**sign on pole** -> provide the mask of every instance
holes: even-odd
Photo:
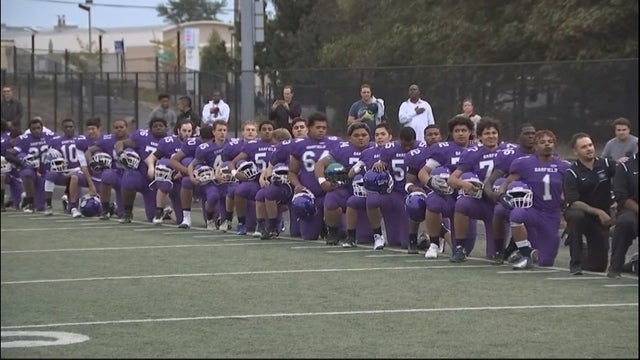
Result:
[[[118,54],[120,54],[124,52],[124,40],[115,40],[114,43],[115,52]]]

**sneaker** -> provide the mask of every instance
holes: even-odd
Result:
[[[127,224],[132,222],[132,214],[126,214],[118,221],[122,224]]]
[[[528,269],[533,267],[533,261],[531,257],[532,256],[522,256],[520,259],[513,264],[513,269],[516,270],[521,270]]]
[[[246,235],[247,233],[246,225],[241,223],[239,223],[237,224],[236,233],[238,235]]]
[[[43,211],[44,216],[52,216],[53,214],[53,210],[51,206],[47,206],[44,212]]]
[[[507,261],[508,262],[511,264],[513,264],[518,261],[522,258],[522,255],[519,250],[515,250],[508,256]]]
[[[416,240],[411,241],[410,239],[407,250],[407,254],[418,254],[417,241],[418,240]]]
[[[374,244],[373,249],[376,250],[383,250],[386,242],[384,236],[383,236],[379,234],[374,234]]]
[[[231,222],[230,222],[227,220],[223,220],[219,228],[220,231],[227,233],[225,232],[231,231]]]
[[[258,238],[262,238],[262,235],[263,233],[257,229],[256,230],[256,231],[252,233],[252,237]],[[266,233],[266,230],[265,231]]]
[[[173,209],[169,206],[168,206],[164,208],[163,213],[162,220],[171,220],[171,214],[173,213]]]
[[[344,248],[349,248],[356,247],[356,242],[354,238],[348,238],[344,240],[341,245]]]
[[[607,272],[607,277],[613,279],[621,278],[621,272],[619,271],[613,270],[610,265],[609,268]]]
[[[188,229],[191,227],[191,223],[190,220],[184,219],[183,219],[182,223],[178,225],[178,228],[183,229]]]
[[[116,203],[114,202],[115,203],[111,203],[109,208],[108,211],[109,216],[112,216],[116,214]]]
[[[495,265],[503,265],[504,263],[504,253],[500,251],[497,251],[494,256],[493,263]]]
[[[22,207],[23,213],[33,213],[33,206],[31,204],[27,204]]]
[[[212,231],[216,229],[215,222],[215,220],[211,219],[206,221],[206,229]]]
[[[573,275],[583,275],[582,269],[580,265],[578,264],[574,264],[570,265],[570,274]]]
[[[71,210],[71,214],[72,218],[80,218],[83,216],[77,208],[72,208]]]
[[[215,221],[216,230],[219,230],[223,221],[222,220],[220,217],[217,217]]]
[[[155,225],[161,225],[163,221],[163,218],[161,217],[155,217],[152,219],[152,223]]]
[[[453,251],[451,256],[450,259],[451,262],[464,262],[466,259],[466,255],[463,247],[461,246],[457,246]]]
[[[265,228],[264,230],[263,228],[261,232],[257,231],[255,232],[257,233],[259,234],[259,238],[262,240],[269,240],[273,237],[271,237],[271,232],[270,232]],[[254,237],[255,235],[255,233],[254,232]]]
[[[425,253],[425,258],[428,259],[436,259],[438,258],[439,250],[439,246],[435,244],[431,243],[429,247]]]
[[[425,251],[428,249],[429,245],[429,241],[428,237],[425,233],[421,233],[418,237],[418,243],[417,247],[419,251]]]

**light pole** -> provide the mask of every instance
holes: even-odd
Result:
[[[88,15],[88,27],[89,43],[88,50],[90,55],[92,52],[92,41],[91,10],[91,5],[93,4],[93,0],[85,0],[85,4],[78,4],[78,7],[82,9],[83,10],[87,11]]]

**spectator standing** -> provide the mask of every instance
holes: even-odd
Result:
[[[220,91],[214,91],[212,95],[212,100],[210,101],[204,106],[202,114],[202,123],[210,125],[214,122],[220,120],[228,123],[230,113],[230,109],[229,105],[222,100],[222,96]]]
[[[404,127],[410,127],[414,129],[417,137],[417,141],[424,141],[424,133],[427,126],[435,124],[435,121],[430,104],[426,101],[420,98],[421,93],[418,85],[412,84],[408,89],[409,99],[402,103],[400,106],[398,115],[399,121]]]
[[[292,86],[288,85],[283,88],[283,99],[278,99],[272,104],[269,115],[269,120],[273,121],[276,129],[281,128],[285,128],[291,131],[291,126],[293,119],[300,117],[301,113],[301,104],[294,100],[293,99],[294,92]]]
[[[11,125],[15,129],[22,129],[21,121],[23,114],[23,107],[20,101],[14,98],[13,95],[12,88],[8,86],[2,87],[2,91],[1,117]]]
[[[178,99],[178,103],[177,105],[180,112],[177,117],[177,122],[179,123],[183,120],[190,120],[197,129],[201,126],[201,119],[198,113],[193,111],[192,106],[192,99],[188,96],[182,96]]]
[[[175,112],[169,108],[170,96],[167,94],[159,94],[157,98],[159,106],[152,110],[149,116],[149,121],[152,119],[157,119],[159,118],[165,120],[168,128],[174,128],[176,124],[177,120],[177,116]]]
[[[473,102],[471,98],[465,98],[462,103],[462,113],[457,115],[459,116],[463,116],[468,118],[472,120],[474,124],[474,129],[473,134],[477,133],[476,132],[478,122],[481,120],[481,116],[475,113],[474,108]]]
[[[376,125],[384,121],[384,101],[381,99],[376,99],[372,94],[371,86],[367,84],[363,84],[360,89],[361,99],[353,103],[350,108],[347,121],[348,125],[362,122],[368,125],[370,130],[375,129]]]
[[[615,137],[607,142],[602,153],[602,157],[607,157],[620,162],[626,162],[636,151],[636,146],[638,139],[636,136],[630,135],[631,125],[630,121],[625,118],[618,118],[612,123],[615,131]]]
[[[595,157],[595,148],[591,139],[586,133],[576,133],[571,140],[571,145],[577,158],[564,174],[563,187],[567,208],[564,215],[567,222],[568,241],[570,249],[570,274],[575,275],[581,275],[583,269],[589,271],[602,272],[606,271],[608,258],[609,238],[609,227],[611,223],[610,209],[612,204],[611,194],[612,182],[615,171],[615,162],[606,158]],[[587,240],[587,247],[586,258],[583,258],[582,240],[583,234]]]

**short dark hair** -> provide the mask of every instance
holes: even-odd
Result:
[[[94,117],[96,118],[91,118],[86,121],[85,123],[85,127],[94,126],[100,128],[101,126],[101,119],[98,117]]]
[[[158,93],[157,99],[158,101],[162,101],[160,100],[167,98],[165,99],[170,99],[170,95],[165,93],[160,93],[159,95]]]
[[[294,93],[294,90],[292,85],[286,85],[283,87],[283,91],[288,88],[289,90],[290,88],[290,92],[293,93]]]
[[[543,136],[547,136],[552,138],[555,144],[556,142],[557,144],[557,139],[555,135],[551,130],[544,129],[542,130],[537,130],[534,139],[534,141],[537,143]]]
[[[400,132],[399,137],[401,140],[410,141],[415,141],[416,139],[416,133],[414,129],[410,127],[403,127]]]
[[[166,127],[167,125],[167,123],[165,119],[157,117],[155,117],[151,119],[148,124],[148,128],[151,129],[155,123],[160,122]]]
[[[40,124],[44,129],[44,125],[42,119],[38,117],[35,117],[30,120],[28,125],[29,127],[30,128],[32,124]]]
[[[22,135],[22,131],[20,129],[16,128],[12,129],[11,130],[9,133],[9,137],[12,139],[14,139]]]
[[[621,117],[613,121],[614,130],[617,125],[626,126],[630,129],[631,129],[631,123],[627,118]]]
[[[223,120],[215,120],[210,126],[210,131],[214,131],[218,126],[224,126],[228,128],[228,123]],[[201,133],[202,131],[202,126],[201,128]]]
[[[575,148],[577,141],[583,138],[590,138],[590,137],[587,133],[581,132],[579,132],[572,135],[570,142],[571,148]]]
[[[474,124],[472,120],[466,117],[461,115],[457,115],[448,121],[448,127],[449,133],[453,133],[454,128],[457,126],[464,126],[468,128],[470,132],[472,132],[474,127]]]
[[[192,106],[192,101],[190,97],[188,96],[182,96],[177,99],[180,101],[184,101],[188,104],[186,105],[190,107]]]
[[[275,126],[273,122],[269,120],[264,120],[259,123],[258,130],[261,131],[263,126],[267,125],[271,125],[273,129]]]
[[[374,135],[376,130],[379,128],[384,128],[389,134],[393,135],[393,133],[392,129],[390,125],[386,123],[381,123],[377,125],[376,126],[374,129]]]
[[[434,124],[431,124],[429,125],[424,129],[423,134],[426,136],[427,131],[431,129],[438,129],[439,131],[439,127]]]
[[[74,123],[74,120],[70,118],[66,118],[64,119],[63,119],[61,123],[64,124],[64,123],[69,122]]]
[[[307,120],[303,118],[299,117],[297,117],[292,120],[291,127],[295,126],[296,123],[301,122],[303,122],[307,127]]]
[[[499,135],[500,131],[500,122],[496,119],[489,117],[484,117],[477,123],[476,135],[479,139],[480,138],[485,129],[495,128]]]
[[[200,138],[203,140],[209,140],[213,139],[213,127],[209,125],[204,125],[200,127]],[[217,121],[213,123],[215,124]]]
[[[365,123],[359,122],[361,123],[353,123],[348,127],[347,134],[349,136],[351,136],[355,130],[362,129],[366,130],[369,135],[371,132],[369,126]]]
[[[309,116],[307,127],[311,127],[317,122],[328,122],[327,116],[324,113],[320,112],[316,112]]]

